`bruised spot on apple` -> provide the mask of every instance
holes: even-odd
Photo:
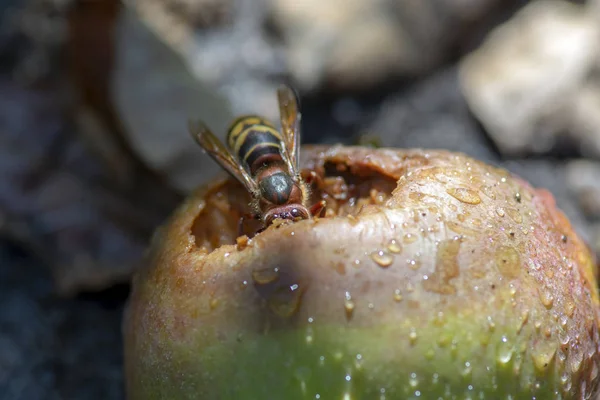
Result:
[[[217,180],[193,193],[154,236],[145,265],[134,277],[132,294],[124,320],[126,386],[129,399],[367,399],[534,398],[589,399],[597,393],[599,377],[599,303],[592,256],[546,190],[537,190],[509,173],[460,154],[442,151],[379,149],[339,146],[302,148],[302,166],[317,173],[323,180],[312,189],[313,200],[327,200],[326,217],[292,223],[277,223],[253,236],[258,227],[245,223],[246,235],[238,238],[238,220],[248,209],[249,196],[240,185],[229,179]]]

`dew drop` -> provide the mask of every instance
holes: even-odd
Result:
[[[557,350],[557,360],[560,365],[561,369],[564,369],[565,362],[567,357],[566,353],[563,351],[559,350],[558,352]]]
[[[470,362],[468,360],[466,363],[465,361],[463,368],[461,372],[462,376],[465,377],[470,375],[472,371],[472,366]]]
[[[513,372],[516,377],[520,376],[521,374],[522,359],[518,357],[517,356],[514,360],[513,367]]]
[[[471,225],[467,223],[463,224],[458,223],[454,221],[447,221],[446,226],[451,230],[461,235],[478,237],[480,231],[478,229],[474,229]]]
[[[406,233],[403,238],[404,243],[408,244],[413,243],[418,239],[417,235],[415,235],[411,233]]]
[[[310,377],[311,373],[310,369],[309,369],[305,367],[301,367],[297,369],[296,368],[295,374],[294,372],[295,377],[298,381],[300,383],[300,387],[303,394],[306,394],[306,382]]]
[[[452,337],[448,334],[443,334],[439,336],[438,335],[437,342],[438,346],[443,347],[447,347],[452,341]]]
[[[493,200],[497,199],[496,198],[496,194],[492,186],[482,186],[480,189],[481,192],[488,197]]]
[[[517,278],[520,273],[521,266],[519,253],[511,246],[501,246],[496,250],[495,257],[496,265],[500,273],[505,277],[511,279]]]
[[[403,297],[401,293],[400,289],[395,289],[394,294],[394,300],[397,302],[401,302],[403,299]]]
[[[355,358],[355,360],[354,365],[356,370],[360,370],[362,367],[363,357],[361,354],[357,354]]]
[[[411,259],[407,259],[406,262],[408,267],[413,270],[417,270],[421,267],[421,263],[419,260]]]
[[[439,311],[433,318],[433,324],[439,327],[444,326],[446,323],[446,318],[445,314],[441,311]]]
[[[306,342],[308,345],[312,344],[313,340],[313,337],[314,333],[312,327],[308,327],[306,331],[306,335],[305,338]]]
[[[259,285],[265,285],[271,283],[275,281],[279,278],[279,268],[275,267],[276,268],[271,267],[267,268],[257,269],[252,272],[252,277],[255,283]]]
[[[425,354],[425,358],[428,360],[433,360],[435,357],[435,351],[431,348],[427,350]]]
[[[571,389],[572,385],[570,376],[567,372],[563,372],[565,373],[561,374],[560,380],[563,387],[565,391],[569,391]]]
[[[481,199],[478,194],[474,191],[470,189],[464,188],[450,188],[445,191],[458,200],[464,203],[475,205],[481,203]]]
[[[514,222],[519,224],[523,222],[523,220],[522,216],[518,210],[512,208],[508,208],[507,207],[506,212],[508,215]]]
[[[374,252],[370,254],[370,256],[380,267],[385,268],[389,267],[393,262],[393,256],[387,252],[383,250],[379,250]]]
[[[409,335],[409,341],[411,345],[413,345],[417,342],[418,336],[416,330],[413,328],[411,328]]]
[[[543,372],[547,370],[555,356],[557,348],[554,343],[542,340],[538,342],[531,354],[533,362],[535,367],[539,372]]]
[[[578,373],[580,370],[582,365],[583,359],[583,354],[579,349],[577,350],[572,352],[570,358],[570,368],[573,373]]]
[[[347,320],[353,319],[352,318],[355,307],[355,304],[349,292],[345,292],[345,299],[344,306]]]
[[[417,378],[417,374],[413,372],[413,373],[410,374],[409,383],[409,384],[413,389],[417,387],[419,382]]]
[[[564,304],[565,313],[567,316],[567,317],[571,318],[573,317],[576,306],[574,302],[571,300],[566,300]]]
[[[521,313],[518,326],[517,327],[517,333],[520,333],[522,329],[527,322],[529,317],[529,311],[530,310],[526,309],[521,312]]]
[[[497,216],[504,217],[505,213],[505,209],[500,207],[496,209],[496,213],[499,215]]]
[[[540,300],[544,306],[548,309],[551,309],[553,305],[554,300],[554,296],[548,289],[544,289],[539,291]]]
[[[402,248],[401,244],[395,239],[392,239],[388,244],[387,248],[389,252],[396,254],[401,254],[403,249]]]
[[[565,315],[561,315],[560,318],[560,323],[561,327],[565,328],[567,326],[568,322],[568,317]]]
[[[280,287],[271,294],[267,302],[271,310],[276,314],[282,317],[289,317],[296,313],[300,306],[301,302],[301,298],[304,292],[303,288],[301,288],[299,284],[290,284],[292,285]]]
[[[515,196],[515,200],[519,203],[521,203],[522,197],[520,193],[518,192],[516,192],[514,198]]]
[[[492,332],[496,329],[496,324],[493,319],[492,316],[487,316],[486,320],[487,322],[487,326],[489,331]]]
[[[552,335],[552,328],[550,326],[546,326],[543,331],[543,335],[547,338],[550,338]]]
[[[219,303],[219,300],[216,298],[211,298],[209,301],[209,306],[211,310],[215,310]]]
[[[499,366],[503,366],[509,363],[513,356],[514,352],[514,348],[512,344],[511,345],[506,336],[503,336],[500,341],[497,347],[496,352],[497,357],[496,358],[497,362]]]

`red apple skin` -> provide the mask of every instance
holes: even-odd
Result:
[[[216,180],[192,194],[153,238],[144,267],[137,272],[124,322],[126,384],[129,399],[464,399],[552,399],[588,399],[596,395],[599,378],[599,304],[593,258],[547,190],[536,189],[507,172],[463,155],[444,151],[405,150],[334,146],[302,148],[302,165],[308,169],[344,171],[359,180],[382,179],[393,183],[394,190],[383,202],[364,207],[354,217],[337,216],[274,226],[255,236],[247,245],[236,245],[227,209],[210,206],[216,192],[231,203],[247,201],[238,185],[227,179]]]

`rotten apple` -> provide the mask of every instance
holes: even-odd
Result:
[[[598,390],[600,358],[598,333],[599,303],[592,256],[546,190],[536,189],[508,172],[457,153],[441,151],[377,149],[335,146],[303,148],[302,167],[320,177],[311,186],[312,201],[327,201],[325,217],[293,222],[275,223],[259,233],[260,226],[245,223],[243,235],[238,234],[238,219],[248,212],[249,194],[233,179],[218,179],[192,194],[153,238],[145,265],[134,277],[132,294],[124,321],[126,384],[129,399],[430,399],[588,399]]]

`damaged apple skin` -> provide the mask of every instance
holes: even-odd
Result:
[[[588,399],[596,395],[599,377],[598,297],[592,257],[548,192],[535,189],[507,172],[459,154],[442,151],[374,149],[335,146],[303,148],[302,166],[314,170],[343,171],[358,180],[387,179],[394,184],[392,192],[350,215],[340,215],[273,226],[249,240],[235,241],[236,232],[227,218],[240,192],[223,190],[232,180],[217,180],[190,196],[153,238],[145,267],[137,273],[124,322],[126,384],[128,399],[531,399]],[[218,193],[228,207],[211,205],[210,197]]]

